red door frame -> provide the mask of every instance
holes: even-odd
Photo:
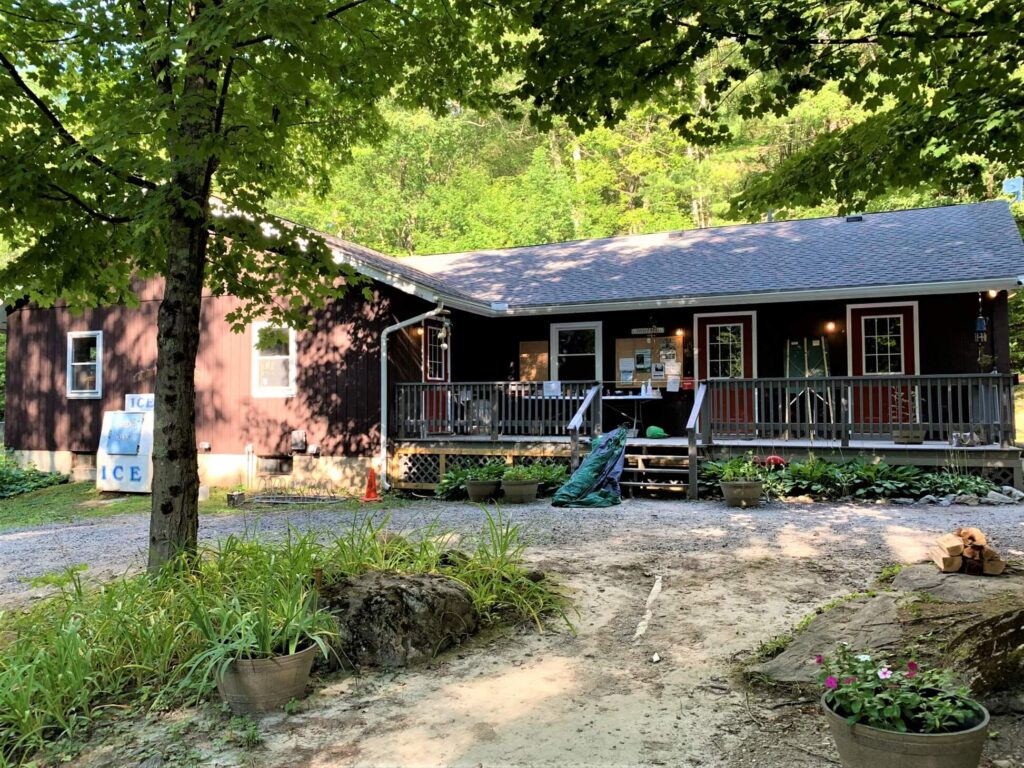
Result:
[[[694,317],[694,346],[696,358],[694,373],[696,382],[709,380],[708,337],[708,327],[719,325],[740,325],[743,333],[742,368],[743,378],[757,378],[757,311],[737,312],[697,313]],[[739,389],[716,393],[710,404],[714,421],[719,424],[733,425],[740,431],[750,431],[744,425],[752,426],[756,419],[756,411],[752,389],[741,395]]]
[[[427,431],[431,433],[448,433],[449,397],[447,388],[439,388],[439,391],[425,391],[422,406],[427,425]],[[421,341],[421,370],[423,383],[428,384],[450,383],[450,362],[451,358],[450,335],[448,340],[449,347],[443,351],[443,375],[439,378],[430,376],[429,346],[432,335],[439,333],[444,326],[442,323],[428,321],[423,322]]]
[[[920,356],[918,301],[903,302],[882,302],[867,304],[847,304],[848,369],[851,376],[883,376],[887,374],[864,374],[864,322],[866,318],[899,316],[901,320],[903,371],[891,375],[915,375],[920,373]],[[915,411],[920,411],[916,392],[907,386],[897,387],[876,381],[862,386],[852,385],[850,395],[851,399],[850,416],[856,432],[871,431],[872,426],[910,422]]]

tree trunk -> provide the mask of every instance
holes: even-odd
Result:
[[[169,235],[168,264],[164,296],[158,313],[157,364],[153,458],[153,480],[148,569],[155,571],[180,552],[194,552],[197,546],[199,485],[195,425],[195,363],[199,344],[202,291],[208,236],[206,217],[189,216],[180,210],[172,218]],[[204,199],[200,210],[207,211],[207,205]]]

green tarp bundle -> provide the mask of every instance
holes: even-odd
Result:
[[[557,491],[553,499],[553,507],[606,507],[619,504],[621,500],[619,481],[623,470],[627,431],[621,427],[603,436],[566,483]]]

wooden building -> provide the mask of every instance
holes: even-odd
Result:
[[[569,459],[577,437],[623,424],[634,430],[626,481],[638,488],[694,488],[697,458],[749,450],[787,455],[883,456],[891,462],[967,467],[1021,484],[1020,453],[1015,446],[1007,297],[1024,280],[1024,245],[1005,202],[977,204],[622,237],[467,253],[395,259],[344,241],[327,238],[337,256],[373,280],[373,300],[354,294],[318,314],[306,332],[255,327],[233,334],[224,320],[234,300],[209,296],[204,302],[202,340],[197,367],[197,435],[202,479],[209,484],[260,484],[266,476],[357,487],[375,461],[396,487],[430,488],[446,469],[496,455]],[[21,307],[9,312],[6,443],[23,459],[44,467],[86,474],[96,452],[102,412],[121,408],[126,394],[152,391],[159,283],[142,288],[139,308],[105,308],[74,315],[61,308]],[[651,424],[671,435],[657,442],[643,436]],[[383,381],[380,353],[386,335],[388,363]],[[256,346],[258,335],[271,332],[276,343]],[[388,428],[386,455],[379,440],[382,420]]]

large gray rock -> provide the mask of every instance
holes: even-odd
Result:
[[[1024,596],[1024,577],[1018,574],[1005,573],[997,577],[976,576],[959,573],[941,573],[932,562],[905,567],[893,580],[892,589],[906,592],[923,593],[941,602],[954,603],[963,603],[976,602],[997,595],[1007,593]]]
[[[357,577],[346,578],[321,588],[321,603],[336,616],[340,634],[333,644],[342,665],[350,667],[373,666],[392,668],[424,662],[477,630],[480,621],[469,592],[462,584],[446,577],[433,575],[406,575],[370,571]]]
[[[897,595],[881,594],[873,598],[860,598],[849,601],[819,615],[803,631],[798,634],[784,651],[774,658],[750,668],[778,682],[799,683],[814,681],[817,672],[815,655],[831,653],[840,642],[847,642],[855,651],[894,651],[899,648],[901,640],[900,623],[898,619]]]

